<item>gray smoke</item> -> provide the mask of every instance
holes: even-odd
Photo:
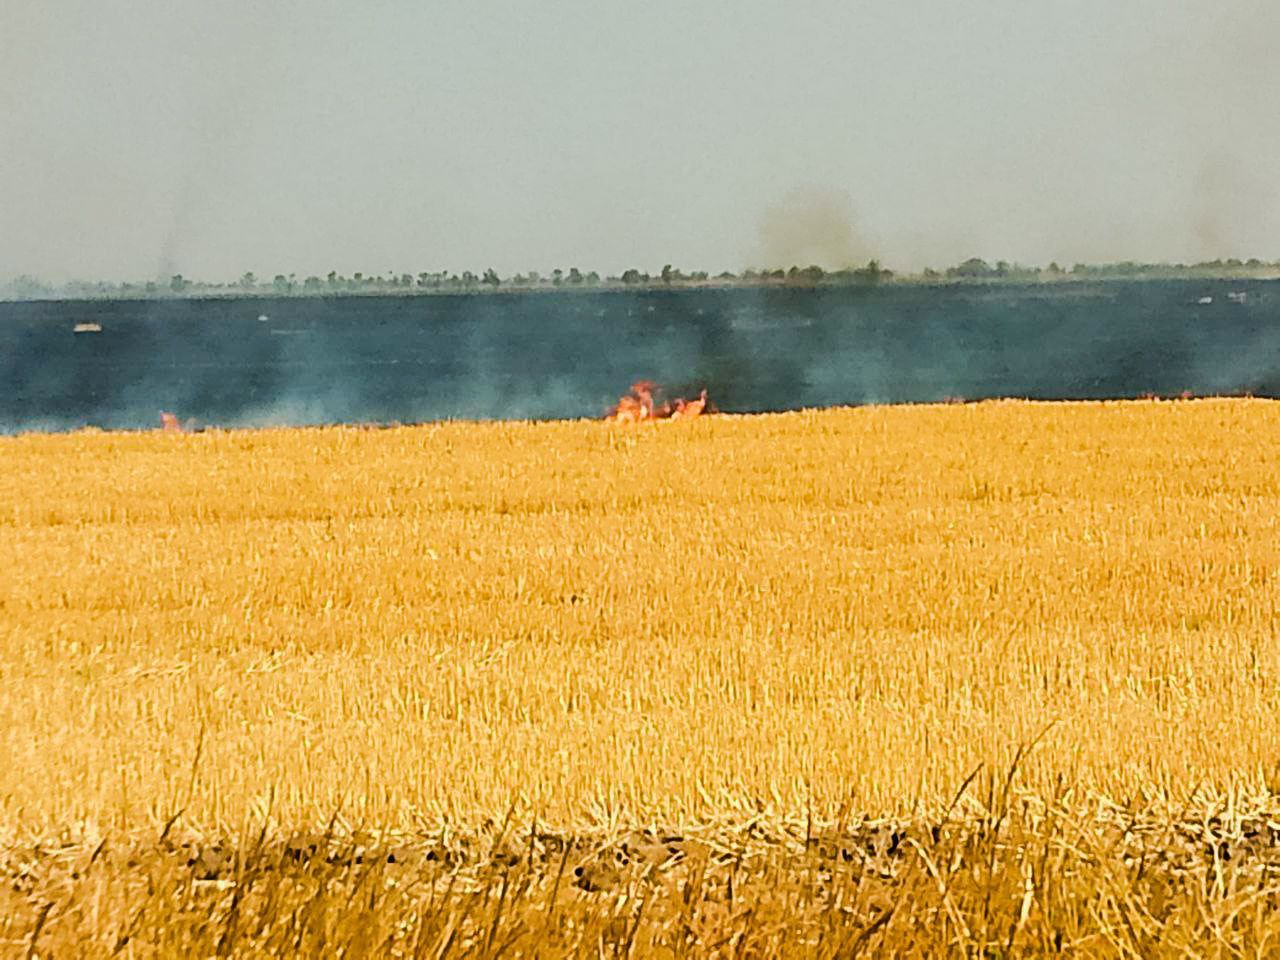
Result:
[[[853,202],[848,193],[835,188],[812,185],[795,189],[764,210],[758,225],[761,266],[768,268],[815,265],[830,269],[839,269],[861,265],[876,255],[873,245],[863,237],[857,225]]]
[[[1146,161],[1151,177],[1166,177],[1175,171],[1187,190],[1184,208],[1172,211],[1168,224],[1146,224],[1134,237],[1150,249],[1162,247],[1161,229],[1173,235],[1190,235],[1192,244],[1180,254],[1186,259],[1249,258],[1275,259],[1280,253],[1280,186],[1277,181],[1276,162],[1280,157],[1280,128],[1273,105],[1280,94],[1280,71],[1276,70],[1275,55],[1280,46],[1280,8],[1271,0],[1222,0],[1210,15],[1173,17],[1168,24],[1153,27],[1154,42],[1149,56],[1125,77],[1125,86],[1113,90],[1114,102],[1130,120],[1134,137],[1150,145]],[[1156,122],[1146,105],[1155,99],[1177,103],[1177,111]],[[1143,251],[1134,249],[1128,255],[1141,258]]]
[[[281,53],[287,49],[301,6],[293,0],[252,7],[209,8],[199,43],[192,46],[187,56],[199,62],[188,88],[182,120],[176,186],[172,195],[168,226],[159,244],[157,277],[162,281],[183,270],[187,247],[210,220],[218,217],[218,206],[235,196],[238,181],[255,180],[254,132],[266,124],[286,124],[288,119],[273,114],[273,91],[281,85]],[[269,230],[272,224],[264,221],[258,229]],[[254,238],[246,238],[246,247],[251,248]]]
[[[844,404],[940,401],[952,397],[1096,398],[1244,392],[1280,395],[1280,281],[1155,281],[1041,286],[840,288],[547,293],[520,295],[0,304],[0,429],[155,428],[162,408],[203,424],[230,427],[342,422],[598,417],[637,379],[654,379],[678,396],[706,388],[713,403],[727,411],[763,411]],[[102,325],[101,334],[73,335],[71,325],[89,317]]]

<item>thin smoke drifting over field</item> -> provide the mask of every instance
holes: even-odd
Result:
[[[939,289],[924,287],[653,291],[477,296],[3,304],[0,314],[0,430],[156,427],[161,409],[212,426],[252,426],[326,422],[599,417],[638,379],[654,380],[675,396],[695,397],[704,387],[716,408],[733,413],[861,403],[926,402],[956,397],[1088,398],[1244,392],[1280,395],[1280,283],[1263,281],[1185,281]],[[80,337],[69,331],[89,311],[103,331]]]

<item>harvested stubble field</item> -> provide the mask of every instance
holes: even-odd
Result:
[[[629,426],[581,422],[0,438],[0,949],[17,955],[506,954],[772,955],[1265,954],[1280,952],[1280,678],[1280,405],[1251,399],[1099,404],[1002,403],[814,412]]]

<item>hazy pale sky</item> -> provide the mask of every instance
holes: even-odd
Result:
[[[973,255],[1032,263],[1280,255],[1280,3],[1275,0],[890,0],[498,2],[494,0],[4,0],[0,5],[0,278],[27,272],[54,280],[148,278],[178,272],[204,279],[231,279],[250,268],[260,275],[440,270],[658,269],[665,261],[690,270],[877,257],[898,268],[941,266]]]

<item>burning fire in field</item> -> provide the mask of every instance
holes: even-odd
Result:
[[[661,389],[652,381],[640,381],[632,385],[629,393],[621,398],[618,402],[606,415],[605,419],[614,423],[625,424],[645,421],[687,419],[698,417],[709,410],[706,389],[702,390],[697,398],[690,400],[679,398],[669,402],[659,402],[655,397],[661,395]]]
[[[184,425],[174,413],[166,411],[160,411],[161,427],[164,433],[171,434],[182,434],[195,432],[196,422],[194,419],[188,420]]]

